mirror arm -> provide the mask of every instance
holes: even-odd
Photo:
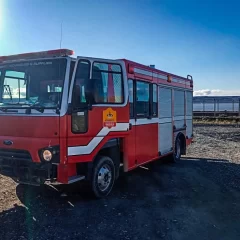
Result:
[[[72,104],[73,103],[68,103],[67,114],[72,114],[73,109]]]
[[[92,105],[93,104],[89,103],[87,105],[80,107],[82,106],[74,107],[72,103],[69,103],[68,106],[67,110],[67,114],[71,114],[70,115],[74,112],[80,111],[80,109],[85,109],[87,108],[90,112],[92,109]]]
[[[92,104],[88,104],[88,110],[91,111],[92,111]]]

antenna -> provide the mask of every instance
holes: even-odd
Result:
[[[61,50],[62,42],[62,23],[61,21],[61,26],[60,39],[60,48]]]
[[[58,114],[60,114],[59,108],[60,100],[60,95],[59,94],[57,95],[58,101],[56,112]],[[61,51],[62,43],[62,23],[61,21],[61,25],[60,38],[60,49]],[[61,65],[60,67],[60,61],[59,64],[59,77],[60,75],[60,69]],[[49,145],[50,147],[51,142],[50,140]]]

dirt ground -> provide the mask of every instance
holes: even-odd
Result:
[[[153,239],[202,240],[206,239],[217,240],[240,240],[240,128],[231,127],[203,126],[196,126],[194,131],[195,139],[186,156],[178,164],[156,163],[147,165],[145,169],[141,168],[121,176],[117,182],[112,193],[107,199],[93,200],[85,193],[83,186],[78,184],[72,185],[67,188],[63,186],[56,190],[48,186],[38,187],[28,187],[21,185],[17,185],[10,179],[0,175],[0,240],[21,239],[117,239]],[[61,196],[62,191],[66,192],[67,196]]]

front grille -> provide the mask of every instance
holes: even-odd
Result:
[[[30,161],[32,160],[31,156],[29,152],[25,150],[8,149],[0,149],[0,159],[3,160],[7,160],[11,161],[9,160],[26,161]]]
[[[33,185],[40,185],[38,184],[43,183],[48,179],[55,179],[57,176],[57,166],[50,163],[43,163],[39,162],[39,163],[32,162],[31,156],[29,152],[25,150],[5,149],[0,149],[0,174],[11,177],[19,182],[25,183]]]

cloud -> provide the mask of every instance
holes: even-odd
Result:
[[[208,89],[201,89],[203,90],[198,90],[194,91],[193,95],[196,96],[240,96],[240,89],[238,90],[224,90],[216,89],[212,90]]]

